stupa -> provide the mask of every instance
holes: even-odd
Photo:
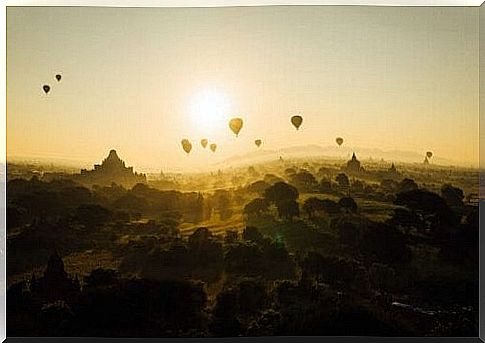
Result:
[[[364,171],[364,170],[361,166],[361,165],[360,161],[356,158],[355,151],[352,156],[351,160],[348,161],[346,166],[345,169],[346,171],[355,173]]]
[[[101,164],[95,164],[93,170],[82,169],[80,175],[79,173],[78,181],[84,184],[104,186],[108,186],[114,183],[129,188],[133,187],[137,183],[146,183],[146,175],[141,173],[134,172],[132,167],[126,167],[125,162],[119,158],[115,149],[109,151],[109,155],[103,160]]]

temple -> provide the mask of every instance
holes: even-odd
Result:
[[[396,175],[400,173],[398,171],[394,164],[393,162],[392,164],[388,171],[391,174],[393,174]]]
[[[104,186],[108,186],[114,183],[129,188],[133,187],[137,183],[146,183],[146,175],[141,173],[134,172],[132,167],[126,167],[124,161],[119,158],[115,150],[111,150],[108,156],[103,160],[101,164],[95,164],[93,170],[82,169],[80,174],[76,175],[79,182],[84,184]]]
[[[365,171],[364,170],[362,166],[361,168],[361,164],[360,162],[356,157],[355,153],[353,153],[351,160],[348,161],[346,166],[345,169],[347,171],[356,173]]]
[[[80,294],[80,286],[78,278],[73,279],[67,274],[64,268],[64,264],[61,258],[57,252],[54,252],[49,258],[46,268],[43,275],[38,280],[33,272],[29,284],[30,292],[47,304],[51,304],[54,302],[64,301],[76,299]]]

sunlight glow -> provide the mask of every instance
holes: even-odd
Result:
[[[202,136],[212,133],[216,130],[225,127],[228,117],[229,103],[225,95],[217,89],[205,89],[195,94],[190,103],[190,115],[193,123]]]

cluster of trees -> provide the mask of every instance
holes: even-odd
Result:
[[[202,220],[208,215],[203,196],[199,192],[183,193],[176,191],[162,191],[149,187],[144,184],[137,184],[130,190],[114,184],[109,187],[94,186],[92,190],[81,186],[70,180],[54,180],[50,182],[43,182],[34,177],[30,180],[20,179],[15,179],[8,182],[7,186],[9,195],[7,206],[7,212],[9,219],[7,226],[9,230],[17,228],[37,220],[57,221],[61,218],[71,219],[87,226],[100,225],[109,221],[119,219],[136,219],[143,215],[148,217],[177,212],[184,216],[184,221],[191,221],[196,222]]]
[[[268,279],[281,278],[292,278],[295,274],[295,266],[284,244],[268,237],[264,237],[255,227],[246,227],[240,236],[236,232],[228,231],[224,239],[214,236],[206,227],[201,227],[186,238],[174,238],[166,244],[156,244],[152,239],[130,245],[126,250],[120,265],[120,270],[125,273],[135,274],[152,279],[194,279],[209,282],[215,282],[221,278],[222,274],[235,277],[260,276]]]
[[[196,335],[198,330],[203,331],[207,297],[202,284],[181,280],[168,280],[160,281],[136,278],[123,278],[113,269],[96,269],[84,278],[82,288],[77,279],[72,279],[65,273],[62,261],[55,253],[50,259],[44,275],[37,280],[34,275],[29,281],[16,283],[9,288],[7,294],[7,302],[16,306],[9,306],[7,311],[9,320],[8,332],[9,336],[42,336],[109,337],[148,337]]]
[[[464,192],[449,183],[434,191],[421,187],[412,179],[382,179],[379,183],[350,178],[344,173],[322,169],[313,175],[315,169],[308,164],[304,169],[286,168],[284,178],[274,174],[248,170],[253,182],[245,186],[240,175],[226,176],[241,186],[207,193],[164,191],[140,183],[129,190],[119,186],[84,188],[70,181],[11,180],[8,184],[8,263],[10,275],[23,272],[33,265],[48,262],[43,276],[12,284],[8,289],[9,315],[8,334],[14,336],[107,336],[124,337],[276,335],[476,335],[478,292],[478,208],[464,203]],[[60,249],[63,255],[98,247],[109,250],[120,261],[117,270],[96,268],[79,279],[66,274],[61,257],[50,252]],[[196,223],[213,218],[232,224],[232,219],[241,210],[248,220],[243,231],[226,227],[225,235],[216,235],[208,227],[199,227],[190,235],[182,236],[178,225],[184,222]],[[391,302],[406,299],[432,307],[456,306],[461,320],[443,310],[437,315],[417,316],[415,312],[396,313]],[[370,199],[389,208],[389,216],[383,219],[369,216],[361,201]],[[460,270],[460,274],[451,276],[450,270]],[[182,231],[190,225],[180,226]]]
[[[143,217],[156,219],[155,229],[160,235],[167,231],[175,231],[180,222],[198,222],[210,216],[212,211],[208,203],[200,193],[193,192],[183,193],[176,191],[162,191],[151,188],[144,184],[137,184],[131,190],[115,184],[108,187],[94,186],[91,190],[70,180],[55,180],[44,182],[33,176],[30,180],[16,179],[8,181],[7,222],[8,239],[7,243],[9,251],[8,257],[9,271],[14,275],[39,264],[39,261],[45,260],[52,249],[62,249],[64,253],[82,251],[93,248],[93,241],[107,248],[113,245],[116,238],[124,229],[127,233],[136,224],[129,224]]]
[[[299,196],[298,190],[294,187],[282,181],[278,181],[272,185],[265,188],[261,198],[254,199],[245,206],[243,212],[247,215],[260,215],[267,212],[273,205],[276,209],[279,217],[291,220],[291,219],[300,215],[300,209],[297,200]]]

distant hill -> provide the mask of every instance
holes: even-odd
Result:
[[[92,166],[92,163],[84,161],[73,159],[68,158],[48,157],[41,157],[19,156],[9,157],[7,163],[20,164],[43,165],[54,165],[57,167],[63,167],[71,169],[75,169],[86,168]]]
[[[391,162],[420,163],[424,160],[424,155],[412,151],[394,150],[387,151],[380,149],[373,149],[357,147],[353,149],[347,147],[307,145],[284,148],[279,150],[264,150],[231,157],[219,163],[219,165],[236,165],[256,163],[279,159],[280,155],[284,159],[292,158],[313,157],[335,159],[349,159],[354,151],[361,162],[369,159],[379,160],[383,160]],[[450,165],[468,167],[472,166],[472,163],[462,163],[449,159],[433,156],[431,163],[439,165]]]

